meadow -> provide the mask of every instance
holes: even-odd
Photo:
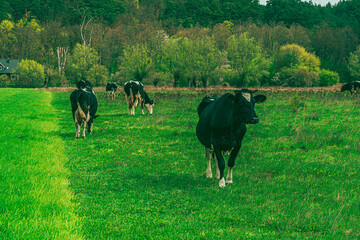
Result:
[[[136,116],[130,116],[121,91],[115,101],[107,100],[105,92],[98,91],[99,108],[92,135],[87,134],[85,139],[75,139],[75,129],[70,110],[69,91],[53,92],[34,90],[0,89],[0,123],[2,127],[0,139],[0,239],[238,239],[358,239],[360,234],[360,176],[359,171],[360,139],[360,96],[336,92],[259,92],[267,96],[267,101],[255,107],[261,122],[255,125],[249,125],[234,170],[234,183],[221,190],[218,186],[218,179],[206,179],[205,150],[196,138],[195,131],[198,118],[196,108],[204,94],[223,94],[225,90],[191,91],[150,91],[148,95],[156,101],[153,115],[140,115],[140,108],[136,109]]]

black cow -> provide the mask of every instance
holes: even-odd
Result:
[[[118,86],[116,83],[108,82],[106,86],[106,91],[108,94],[108,98],[114,100],[115,100],[115,94],[117,90]]]
[[[154,102],[149,97],[145,91],[144,86],[141,82],[137,81],[130,81],[125,83],[124,88],[125,95],[129,110],[129,115],[131,115],[135,116],[135,109],[139,103],[141,107],[141,113],[144,114],[143,107],[145,106],[146,110],[148,114],[152,114],[153,112]]]
[[[360,88],[360,81],[352,81],[354,82],[347,83],[342,86],[341,91],[342,92],[346,91],[346,90],[350,91],[351,95],[353,92],[357,93],[357,92]]]
[[[264,95],[251,96],[256,91],[251,91],[247,89],[243,89],[241,90],[235,90],[235,95],[228,93],[225,94],[219,98],[214,97],[214,98],[205,97],[198,107],[199,121],[196,128],[196,134],[200,142],[205,146],[207,162],[207,178],[212,178],[211,165],[211,157],[213,157],[217,166],[216,177],[220,179],[219,186],[221,188],[225,187],[224,171],[225,167],[225,162],[223,156],[223,152],[230,152],[230,156],[228,162],[228,173],[226,179],[226,183],[233,183],[232,176],[232,170],[235,164],[235,160],[241,147],[242,140],[246,132],[246,123],[255,124],[259,122],[259,119],[255,112],[255,103],[265,102],[266,98]]]
[[[93,120],[99,115],[95,115],[98,107],[97,99],[91,86],[93,85],[89,82],[82,80],[77,83],[78,89],[73,91],[70,96],[73,118],[75,123],[76,131],[76,138],[80,138],[80,130],[81,124],[83,127],[82,138],[85,138],[85,130],[86,126],[89,134],[91,134],[93,125]]]

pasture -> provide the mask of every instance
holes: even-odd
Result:
[[[205,149],[196,138],[195,131],[198,118],[196,108],[204,94],[222,94],[225,90],[203,91],[149,91],[149,95],[156,103],[153,115],[140,115],[140,109],[136,108],[136,116],[128,116],[128,110],[121,90],[114,101],[107,100],[105,91],[96,92],[99,102],[98,117],[94,122],[93,135],[87,134],[85,139],[75,139],[75,129],[70,109],[69,92],[50,92],[34,90],[0,89],[1,126],[0,163],[0,239],[276,239],[280,238],[317,239],[357,239],[360,234],[360,166],[360,97],[346,93],[332,92],[260,92],[268,97],[267,101],[255,107],[261,122],[255,125],[249,125],[234,170],[234,184],[219,189],[217,179],[206,179]]]

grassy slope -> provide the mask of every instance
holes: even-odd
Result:
[[[80,220],[74,212],[73,194],[69,189],[68,172],[64,165],[67,160],[64,150],[64,143],[59,136],[56,113],[50,104],[52,95],[49,93],[30,90],[6,89],[0,89],[0,143],[0,239],[82,239],[79,233],[80,225]]]
[[[261,120],[259,124],[249,127],[234,173],[234,184],[222,189],[218,189],[218,180],[205,179],[206,166],[203,148],[196,139],[195,130],[197,119],[196,108],[203,94],[158,92],[150,94],[157,100],[154,116],[141,116],[129,117],[122,95],[115,101],[106,101],[104,92],[98,92],[100,118],[95,121],[94,134],[84,139],[75,139],[75,132],[69,107],[69,93],[53,93],[54,99],[52,103],[58,110],[61,123],[61,136],[67,144],[71,185],[79,205],[78,213],[83,221],[83,233],[87,239],[127,239],[131,238],[146,239],[205,239],[280,238],[305,238],[312,237],[329,239],[359,236],[359,192],[360,181],[358,160],[360,151],[358,122],[360,110],[357,99],[335,93],[303,93],[297,97],[292,93],[268,93],[268,101],[256,107]]]

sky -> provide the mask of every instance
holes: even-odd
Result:
[[[319,4],[323,6],[324,6],[328,3],[331,2],[329,3],[333,5],[339,2],[339,0],[313,0],[311,1],[315,4]],[[260,4],[261,4],[265,5],[267,1],[268,0],[260,0]]]

